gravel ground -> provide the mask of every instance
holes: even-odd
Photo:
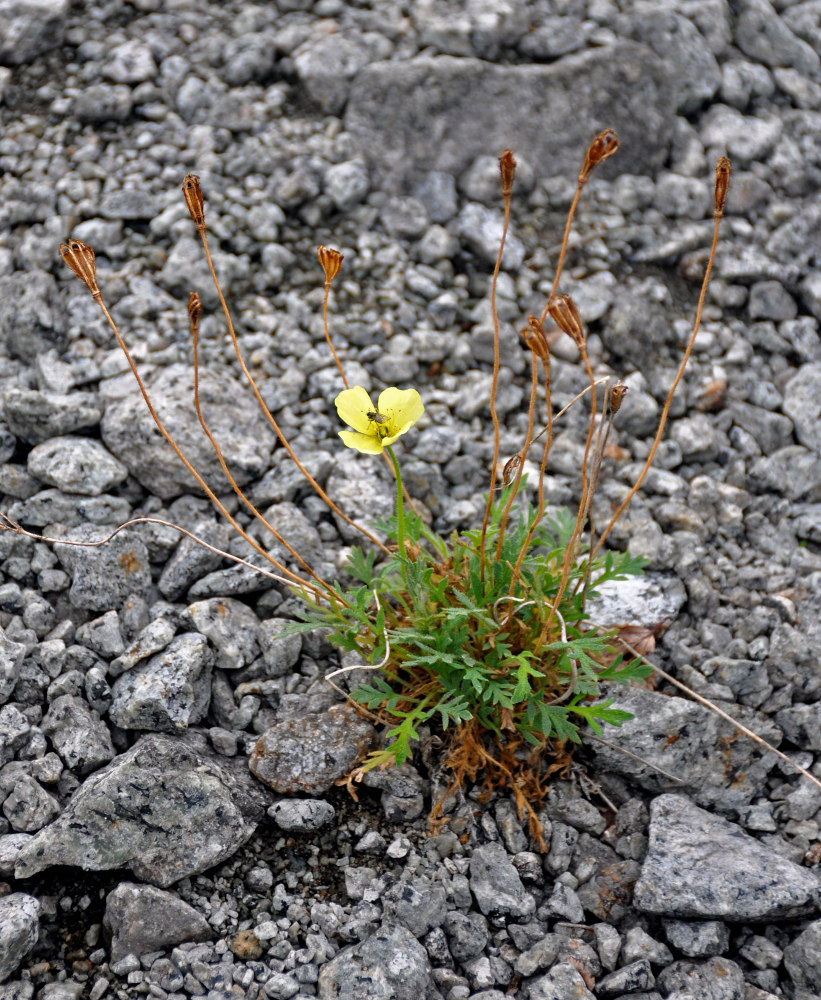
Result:
[[[170,427],[221,494],[220,470],[193,426],[186,295],[201,293],[203,396],[210,421],[253,499],[317,569],[333,574],[353,538],[297,476],[243,389],[179,187],[186,171],[201,175],[214,254],[248,359],[281,426],[327,493],[364,522],[390,511],[391,484],[381,462],[341,451],[332,401],[341,386],[323,340],[317,243],[340,247],[346,260],[330,304],[335,341],[352,384],[417,386],[427,412],[402,443],[407,488],[440,530],[475,525],[492,449],[487,401],[492,353],[489,282],[501,220],[497,157],[508,146],[520,162],[499,292],[504,341],[499,399],[505,455],[517,450],[526,423],[527,365],[515,332],[549,292],[557,244],[585,146],[599,129],[615,127],[623,146],[584,190],[563,284],[585,316],[594,368],[628,383],[594,513],[601,524],[639,470],[691,325],[710,238],[714,160],[726,152],[735,165],[727,218],[694,354],[653,473],[610,541],[651,560],[646,580],[597,611],[602,619],[666,627],[655,654],[658,664],[821,778],[821,420],[821,2],[817,0],[405,0],[275,0],[271,2],[0,0],[0,510],[57,545],[3,532],[0,542],[0,1000],[134,997],[557,1000],[618,997],[634,1000],[810,1000],[821,996],[821,789],[708,710],[665,686],[611,692],[636,720],[606,734],[623,751],[586,740],[565,780],[555,781],[539,818],[549,851],[540,855],[507,797],[455,801],[446,827],[429,836],[426,816],[438,788],[431,761],[367,776],[356,803],[336,784],[377,736],[322,679],[337,660],[321,635],[281,637],[295,600],[250,569],[237,568],[159,524],[143,524],[94,549],[63,544],[98,539],[132,516],[164,517],[237,554],[246,553],[154,431],[106,322],[56,252],[70,234],[96,248],[99,284]],[[551,505],[573,503],[586,419],[576,406],[557,433],[546,487]],[[565,404],[587,381],[570,342],[555,342],[553,402]]]

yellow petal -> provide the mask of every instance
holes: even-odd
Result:
[[[395,387],[388,387],[380,394],[378,404],[378,412],[387,418],[383,428],[388,431],[383,440],[383,444],[389,444],[412,427],[423,414],[424,408],[420,395],[416,389],[401,390]]]
[[[347,446],[360,452],[368,454],[380,454],[383,450],[383,442],[380,437],[354,431],[338,431],[339,435]]]
[[[367,434],[373,425],[367,414],[375,409],[367,392],[362,386],[356,386],[339,393],[335,400],[335,404],[339,415],[342,420],[356,431]]]

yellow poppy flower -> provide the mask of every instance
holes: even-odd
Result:
[[[338,431],[339,435],[347,446],[363,453],[378,454],[393,443],[416,423],[424,411],[420,395],[416,389],[401,390],[391,386],[381,392],[376,407],[372,402],[366,390],[360,385],[342,391],[336,398],[335,403],[339,417],[354,430]]]

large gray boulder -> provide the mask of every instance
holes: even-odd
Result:
[[[381,186],[400,187],[433,170],[460,174],[480,155],[509,148],[548,175],[576,176],[586,148],[593,136],[606,127],[616,128],[623,144],[618,156],[618,172],[653,173],[666,161],[675,114],[675,88],[663,63],[645,45],[623,41],[566,57],[553,64],[499,65],[478,59],[446,56],[421,56],[405,61],[376,62],[363,69],[354,80],[345,115],[346,126],[366,153]]]

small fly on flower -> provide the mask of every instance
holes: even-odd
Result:
[[[386,423],[388,418],[374,409],[374,410],[367,412],[366,417],[367,415],[368,420],[376,423],[382,425]]]

